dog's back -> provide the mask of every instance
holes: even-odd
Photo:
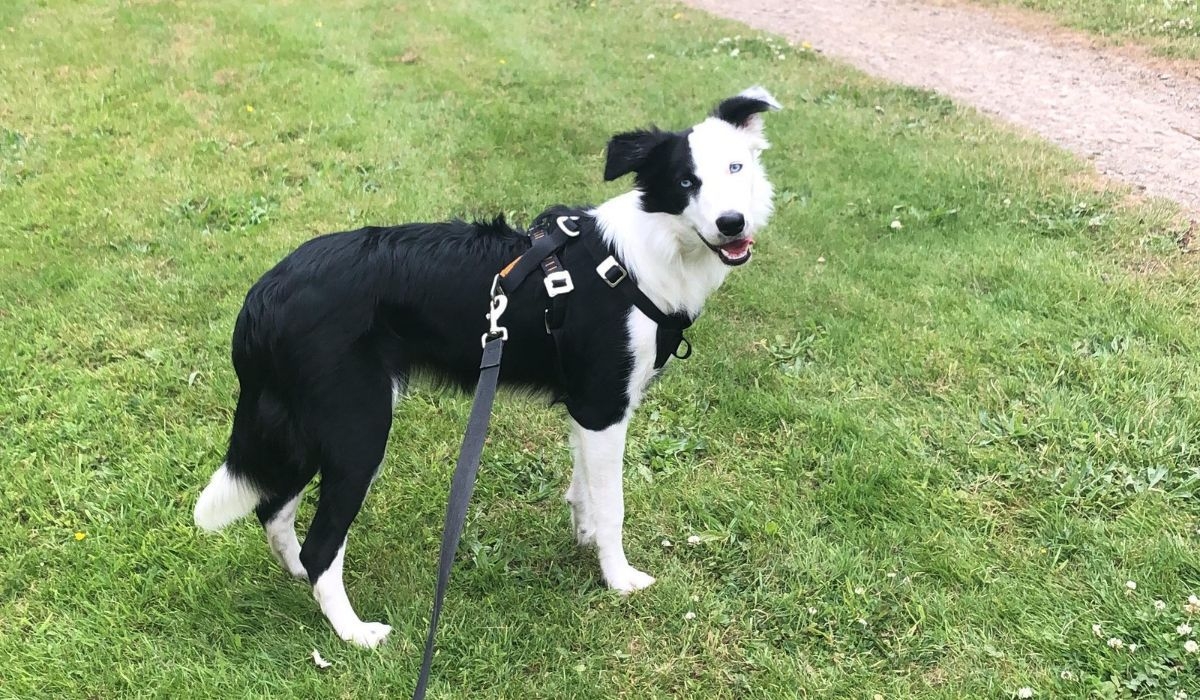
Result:
[[[347,433],[363,432],[363,423],[379,424],[390,408],[392,386],[404,381],[413,363],[440,365],[455,383],[469,384],[478,357],[470,357],[478,341],[462,342],[483,322],[462,318],[461,310],[472,298],[483,311],[490,277],[481,271],[499,268],[529,246],[527,237],[498,220],[488,223],[456,222],[368,228],[322,236],[304,243],[263,276],[249,291],[234,328],[231,357],[241,386],[222,478],[214,480],[197,507],[197,522],[214,530],[256,509],[264,523],[314,475]],[[446,349],[460,350],[464,357],[447,357]],[[424,346],[438,347],[439,354],[432,358]],[[376,431],[371,443],[382,441]]]

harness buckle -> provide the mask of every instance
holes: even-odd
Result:
[[[580,234],[580,230],[577,223],[574,228],[571,228],[566,225],[566,221],[577,222],[579,218],[578,216],[561,216],[556,218],[556,223],[560,230],[569,237],[576,237]]]
[[[601,278],[612,288],[614,288],[628,277],[628,273],[617,261],[614,256],[610,255],[596,267],[596,271]],[[609,273],[614,270],[619,271],[619,275],[615,278],[611,278]]]
[[[496,274],[491,287],[489,312],[485,316],[489,323],[489,330],[481,336],[481,347],[485,347],[488,341],[498,338],[504,341],[508,341],[508,331],[506,327],[499,325],[499,320],[507,308],[508,300],[500,286],[500,275]]]
[[[544,282],[547,292],[550,298],[573,291],[574,287],[572,278],[569,272],[565,270],[561,270],[545,275]]]

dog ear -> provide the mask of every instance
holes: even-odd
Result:
[[[760,86],[755,86],[723,101],[713,111],[712,116],[722,120],[738,128],[752,132],[756,136],[762,137],[763,128],[762,113],[783,108],[768,91]]]
[[[670,134],[655,129],[622,133],[613,136],[608,143],[604,179],[610,181],[640,169],[655,149],[670,138]]]

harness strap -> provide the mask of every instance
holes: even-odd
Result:
[[[598,234],[579,237],[593,259],[597,261],[596,273],[611,287],[619,291],[636,307],[657,324],[655,369],[661,369],[672,355],[682,360],[691,356],[692,346],[683,335],[683,331],[691,326],[694,319],[685,313],[665,313],[641,291],[614,253],[610,251]],[[678,349],[686,347],[681,355]]]
[[[556,254],[570,239],[579,235],[577,217],[560,217],[556,221],[557,225],[550,229],[541,221],[532,228],[529,234],[532,241],[530,248],[500,272],[500,285],[504,292],[510,294],[514,291],[536,270],[540,267],[545,274],[547,292],[551,299],[574,289],[570,277]]]
[[[566,294],[574,290],[574,281],[555,251],[542,259],[540,265],[549,301],[548,305],[545,311],[545,327],[547,332],[553,335],[553,331],[561,327],[566,314]],[[543,227],[540,226],[531,232],[531,236],[539,237],[548,235]],[[578,236],[578,227],[573,221],[568,229]],[[573,237],[571,233],[565,235]]]
[[[435,597],[419,675],[412,700],[421,700],[425,697],[434,649],[434,641],[450,573],[465,521],[469,502],[474,489],[482,451],[488,428],[497,385],[504,341],[504,337],[493,337],[484,344],[480,367],[481,371],[459,457],[455,468],[448,500],[440,552]]]

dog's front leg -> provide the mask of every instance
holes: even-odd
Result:
[[[578,518],[589,518],[594,528],[592,532],[603,576],[607,584],[612,588],[626,594],[647,587],[656,581],[653,577],[630,566],[624,553],[622,537],[624,512],[622,474],[624,449],[628,424],[627,418],[603,430],[593,431],[584,429],[572,419],[573,444],[577,445],[575,471],[569,498],[577,498],[581,489],[586,492],[584,507],[575,509],[577,535],[581,529]],[[583,531],[588,530],[584,522]]]

